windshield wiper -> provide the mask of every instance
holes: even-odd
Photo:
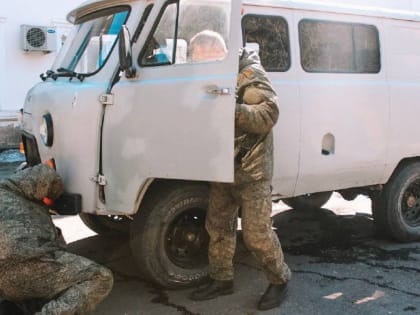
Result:
[[[42,73],[41,72],[40,77],[42,81],[46,81],[48,78],[53,77],[54,74],[55,76],[55,72],[51,70],[47,70],[46,73]]]
[[[45,82],[48,78],[52,78],[53,80],[57,80],[58,77],[69,77],[71,81],[74,77],[75,78],[79,79],[81,82],[85,79],[85,75],[83,74],[78,73],[66,68],[61,67],[57,69],[57,73],[51,70],[47,70],[45,74],[43,72],[40,76],[41,80]]]
[[[57,77],[69,77],[70,79],[70,80],[75,77],[81,81],[81,82],[84,80],[85,76],[84,74],[81,74],[69,69],[62,67],[61,67],[57,69],[58,74],[57,72],[55,75],[56,76],[55,79],[53,74],[52,77],[55,81]]]

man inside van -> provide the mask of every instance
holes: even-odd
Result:
[[[247,247],[259,261],[270,284],[258,303],[258,309],[265,310],[279,306],[286,295],[287,284],[291,277],[291,272],[285,262],[281,246],[277,236],[272,229],[271,213],[272,209],[271,192],[271,183],[273,168],[273,136],[272,129],[278,118],[277,97],[256,53],[243,49],[240,53],[239,72],[237,83],[237,100],[235,114],[235,176],[234,183],[211,183],[209,206],[206,219],[206,228],[210,236],[209,251],[209,283],[191,293],[191,300],[206,300],[233,293],[233,260],[236,244],[236,232],[238,209],[241,208],[243,238]],[[191,61],[196,62],[223,59],[227,53],[226,45],[221,35],[215,32],[206,30],[195,35],[190,41]]]
[[[63,193],[63,184],[58,174],[52,169],[45,165],[38,165],[23,170],[0,182],[0,314],[28,314],[55,315],[87,314],[92,313],[98,303],[104,299],[111,290],[113,283],[113,277],[111,271],[85,258],[67,252],[63,249],[61,240],[49,214],[49,210],[41,201],[46,197],[56,199]]]

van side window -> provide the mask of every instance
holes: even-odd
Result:
[[[190,41],[196,34],[205,30],[216,32],[220,35],[227,48],[229,44],[227,40],[229,36],[230,14],[231,0],[225,0],[218,1],[210,0],[200,1],[186,0],[179,1],[169,1],[169,4],[163,9],[159,18],[140,54],[138,61],[141,66],[159,66],[177,64],[189,63],[193,62],[189,56],[190,50]],[[213,61],[216,59],[204,59],[199,62]]]
[[[276,16],[255,15],[251,14],[245,16],[242,20],[243,37],[246,45],[259,51],[261,62],[265,69],[270,72],[286,72],[290,67],[290,53],[289,34],[287,21],[284,18]]]
[[[308,72],[356,73],[378,73],[380,70],[380,51],[378,29],[372,25],[333,22],[329,21],[307,20],[302,20],[299,24],[299,34],[300,42],[301,62],[303,69]]]

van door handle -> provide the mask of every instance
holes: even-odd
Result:
[[[206,91],[208,94],[220,96],[225,95],[230,95],[231,93],[231,92],[230,88],[224,87],[212,86],[210,86],[206,88]]]

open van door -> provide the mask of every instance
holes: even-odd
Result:
[[[112,105],[107,106],[104,120],[102,161],[106,184],[105,188],[106,208],[119,213],[129,214],[135,212],[134,206],[139,189],[147,178],[161,178],[191,180],[233,182],[233,172],[235,91],[238,68],[238,52],[241,45],[240,22],[241,1],[219,0],[194,0],[164,1],[156,1],[150,12],[137,42],[133,48],[133,65],[136,69],[137,77],[128,79],[123,76],[118,84],[111,90],[114,97]],[[189,53],[189,42],[194,35],[203,30],[211,30],[219,33],[225,41],[228,51],[226,57],[220,60],[207,60],[200,62],[192,62]]]

